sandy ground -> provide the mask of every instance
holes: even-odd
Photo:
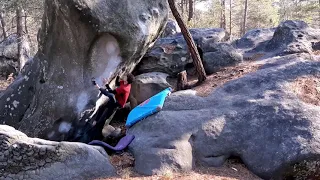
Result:
[[[242,162],[238,159],[231,159],[226,162],[222,167],[196,167],[193,171],[187,172],[174,172],[164,169],[160,175],[149,176],[145,176],[135,173],[133,169],[134,159],[131,154],[126,152],[120,155],[114,155],[110,157],[110,162],[116,167],[119,177],[113,178],[108,178],[110,179],[121,180],[119,179],[144,180],[187,180],[246,180],[260,180],[260,178],[255,175],[248,170]]]
[[[260,66],[260,65],[254,62],[248,61],[247,61],[235,66],[229,66],[231,67],[222,68],[220,71],[213,74],[209,76],[207,76],[207,79],[205,83],[193,88],[193,89],[197,91],[197,95],[200,96],[207,96],[216,88],[224,84],[229,81],[240,78],[242,76],[251,72],[253,72],[257,70]],[[190,80],[191,85],[192,83],[196,83],[197,80],[194,78]]]
[[[9,82],[4,78],[0,77],[0,98],[3,94],[4,90],[6,90],[7,86],[9,86]]]

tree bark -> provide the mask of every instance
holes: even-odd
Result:
[[[24,15],[24,23],[25,33],[28,35],[29,34],[28,29],[27,25],[28,27],[27,20],[27,14],[25,10]]]
[[[187,89],[188,84],[187,77],[187,72],[185,71],[183,71],[179,73],[177,79],[177,91],[183,90]]]
[[[18,70],[19,72],[22,68],[22,65],[24,60],[23,53],[23,22],[23,12],[22,7],[18,6],[17,7],[16,11],[17,23],[17,27],[18,49]]]
[[[184,1],[186,0],[181,0],[180,5],[181,3],[180,7],[181,5],[181,12],[183,16],[184,13],[184,3],[185,5]]]
[[[4,14],[1,10],[0,13],[0,21],[2,29],[2,31],[4,39],[8,38],[7,37],[6,23],[4,19]]]
[[[232,39],[232,0],[230,0],[230,5],[229,9],[230,7],[229,12],[229,16],[230,14],[229,21],[229,27],[230,39]]]
[[[189,0],[189,8],[188,21],[191,21],[193,17],[194,13],[193,4],[194,6],[194,0]]]
[[[173,15],[175,18],[180,28],[186,42],[188,46],[190,52],[193,59],[193,63],[195,67],[197,72],[198,78],[199,83],[200,83],[206,80],[206,75],[201,59],[194,42],[192,37],[189,31],[181,18],[181,17],[175,6],[174,0],[168,0],[169,5]]]
[[[244,17],[242,29],[242,33],[240,34],[244,35],[246,31],[247,17],[247,12],[248,4],[248,0],[245,0],[245,6],[244,13]]]
[[[225,7],[225,0],[221,0],[221,15],[220,19],[221,17],[220,22],[220,28],[222,28],[226,30],[226,22],[225,9],[226,5]]]

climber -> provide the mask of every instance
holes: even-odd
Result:
[[[128,74],[127,77],[127,81],[125,82],[124,80],[120,80],[119,76],[117,76],[116,81],[116,86],[118,86],[116,89],[112,90],[108,84],[106,84],[106,89],[102,88],[94,81],[92,81],[95,86],[99,89],[101,93],[109,98],[109,100],[107,104],[107,108],[100,118],[92,123],[94,124],[99,122],[103,122],[110,116],[111,116],[114,111],[118,108],[123,108],[125,105],[129,97],[131,88],[131,84],[134,80],[134,76],[132,74]],[[106,80],[104,80],[104,83],[107,83]]]

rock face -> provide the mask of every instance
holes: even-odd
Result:
[[[130,72],[139,61],[148,48],[163,30],[168,14],[168,6],[165,0],[146,1],[148,0],[126,1],[72,0],[68,1],[60,0],[46,0],[42,27],[39,35],[40,39],[39,50],[34,59],[27,63],[21,74],[0,99],[0,122],[16,127],[30,136],[39,136],[47,138],[46,129],[50,127],[54,121],[62,117],[67,121],[79,118],[80,114],[86,109],[94,106],[98,92],[91,84],[91,78],[96,77],[98,84],[102,83],[101,76],[111,81],[116,75],[120,75]]]
[[[270,28],[272,29],[254,29],[247,32],[244,36],[237,40],[233,42],[233,46],[238,49],[252,49],[258,47],[264,43],[267,42],[272,39],[273,36],[275,31],[275,28]]]
[[[168,19],[167,23],[163,32],[161,36],[161,37],[165,37],[173,35],[177,33],[181,32],[181,30],[176,21],[171,19]]]
[[[318,42],[316,42],[312,44],[312,46],[313,50],[318,51],[316,50],[320,50],[320,41]]]
[[[62,142],[62,143],[47,141],[35,138],[31,138],[9,126],[0,125],[0,144],[1,142],[0,151],[0,179],[36,179],[40,180],[45,179],[61,179],[65,180],[80,179],[88,179],[105,178],[116,175],[115,170],[109,162],[108,154],[101,148],[87,145],[80,143],[72,143]]]
[[[187,65],[192,64],[192,59],[188,50],[188,48],[183,36],[181,33],[174,34],[176,35],[158,39],[155,44],[147,53],[136,68],[135,73],[140,74],[151,72],[161,72],[166,73],[172,76],[176,76],[180,72],[186,69]],[[191,34],[196,43],[200,44],[204,48],[210,46],[210,44],[217,42],[223,41],[226,37],[226,32],[222,29],[208,29],[205,28],[201,29],[190,29]],[[205,53],[208,49],[204,49]]]
[[[308,26],[305,22],[301,21],[293,21],[289,20],[280,24],[276,30],[273,37],[268,43],[266,46],[266,51],[271,51],[281,55],[281,54],[304,53],[310,53],[312,50],[312,43],[314,42],[318,42],[320,39],[320,31],[317,29],[313,29]]]
[[[243,56],[234,48],[230,45],[226,43],[221,43],[217,44],[212,44],[209,50],[211,51],[207,51],[203,56],[203,63],[205,70],[207,74],[211,74],[218,71],[221,67],[224,67],[234,65],[243,61]]]
[[[2,76],[6,77],[10,74],[12,73],[17,74],[18,66],[18,38],[16,34],[12,34],[0,43],[0,76]],[[25,63],[24,59],[25,60],[28,60],[30,57],[30,49],[28,41],[24,40],[22,42],[22,48],[24,57],[21,63],[23,67]]]
[[[250,170],[264,179],[284,177],[289,172],[294,172],[295,164],[302,165],[306,173],[315,175],[314,167],[320,163],[320,111],[319,106],[307,103],[295,94],[296,85],[291,82],[300,77],[318,77],[320,70],[319,60],[315,61],[311,55],[303,54],[298,55],[294,54],[265,60],[259,70],[227,83],[213,91],[211,95],[204,97],[196,96],[194,91],[183,91],[175,93],[168,97],[162,111],[138,123],[129,129],[128,133],[137,136],[130,147],[135,157],[135,168],[139,173],[150,174],[158,173],[164,168],[188,171],[196,164],[208,166],[221,166],[229,156],[239,156]]]
[[[168,75],[164,73],[152,72],[154,73],[150,73],[142,74],[136,77],[134,82],[132,85],[130,95],[136,100],[137,104],[137,105],[143,102],[154,95],[167,88],[171,86],[170,85],[167,81],[166,79]]]
[[[0,56],[0,76],[7,78],[11,73],[17,74],[15,73],[17,73],[17,69],[18,65],[17,61],[13,61],[12,59],[3,58],[3,57],[1,58]]]

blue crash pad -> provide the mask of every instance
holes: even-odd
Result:
[[[126,123],[126,127],[130,127],[141,120],[161,110],[164,104],[164,102],[167,96],[171,93],[172,89],[170,88],[168,88],[153,96],[136,107],[129,113]]]

